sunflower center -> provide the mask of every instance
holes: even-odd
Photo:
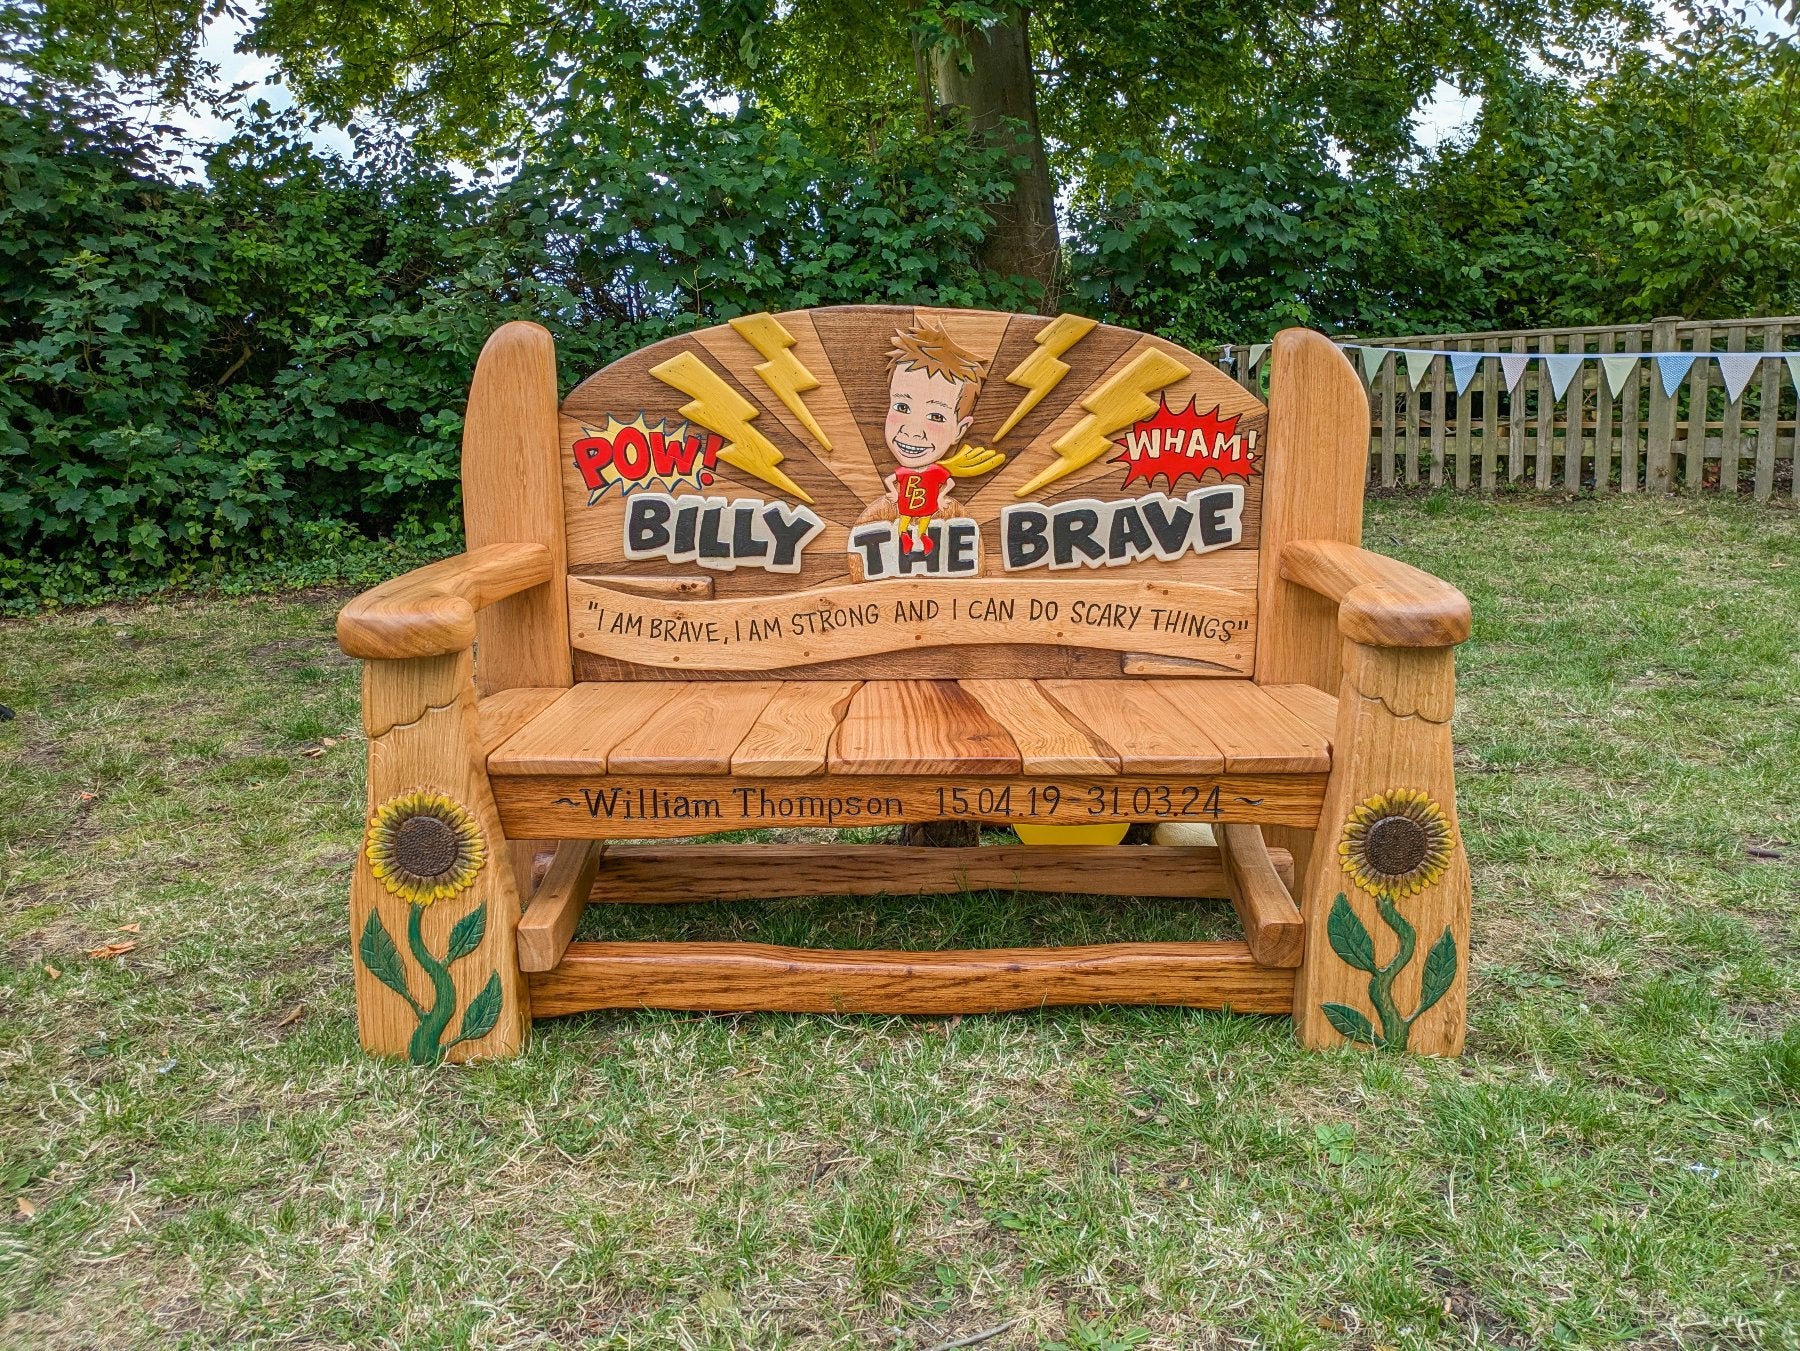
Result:
[[[452,872],[459,860],[462,842],[458,832],[449,824],[434,816],[421,814],[409,817],[396,828],[393,837],[393,859],[407,872],[419,878],[436,878]]]
[[[1398,876],[1409,873],[1423,863],[1429,851],[1429,840],[1426,830],[1419,822],[1403,816],[1388,816],[1375,821],[1367,828],[1364,847],[1365,855],[1376,870],[1388,876]]]

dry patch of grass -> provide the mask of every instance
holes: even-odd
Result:
[[[964,1019],[592,1015],[541,1025],[526,1058],[433,1073],[363,1059],[355,1046],[344,897],[362,817],[356,673],[330,643],[330,598],[172,601],[0,625],[0,809],[0,1337],[9,1346],[305,1345],[918,1348],[1018,1319],[986,1347],[1796,1345],[1799,1211],[1800,525],[1790,512],[1687,502],[1376,502],[1369,541],[1456,580],[1477,605],[1458,726],[1464,821],[1478,889],[1470,1054],[1447,1064],[1300,1052],[1283,1021],[1174,1010],[1078,1010]],[[743,936],[788,943],[947,945],[1205,936],[1229,924],[1228,910],[1193,902],[982,896],[639,908],[589,915],[592,936]]]

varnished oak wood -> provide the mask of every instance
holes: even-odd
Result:
[[[560,846],[517,927],[517,943],[520,968],[527,972],[549,971],[560,961],[575,932],[590,895],[606,847],[601,841],[569,841]]]
[[[1105,774],[1117,771],[1120,757],[1091,731],[1073,720],[1031,680],[965,680],[957,682],[1005,731],[1019,751],[1025,774]]]
[[[370,736],[367,799],[370,812],[400,794],[422,789],[447,796],[469,813],[489,845],[489,857],[466,891],[424,907],[419,927],[429,952],[444,954],[452,927],[478,904],[487,906],[482,939],[471,952],[450,964],[457,1009],[464,1011],[493,975],[498,975],[502,1003],[495,1025],[485,1037],[450,1047],[446,1057],[452,1061],[513,1056],[523,1048],[532,1014],[516,955],[515,934],[520,902],[510,861],[496,847],[504,841],[481,762],[472,657],[466,649],[446,657],[411,661],[370,661],[365,667],[365,710],[378,709],[386,728]],[[408,952],[408,903],[391,895],[374,875],[365,847],[359,847],[351,885],[351,944],[357,948],[371,912],[379,912],[414,1000],[428,1004],[435,998],[431,982]],[[373,1055],[405,1056],[418,1019],[413,1010],[369,971],[359,955],[353,961],[361,1044]],[[454,1036],[459,1024],[453,1019],[447,1032]]]
[[[1287,1013],[1292,1009],[1292,973],[1259,965],[1242,942],[1113,944],[1057,949],[997,949],[953,952],[821,951],[748,943],[579,943],[572,943],[556,969],[529,977],[534,1005],[542,1017],[606,1008],[914,1014],[995,1012],[1074,1004],[1170,1004],[1253,1013]]]
[[[1288,713],[1323,739],[1328,747],[1336,725],[1337,702],[1335,696],[1307,685],[1262,685],[1262,689]]]
[[[1213,774],[1224,770],[1224,757],[1210,739],[1175,713],[1145,680],[1121,680],[1113,682],[1077,681],[1040,681],[1043,691],[1074,720],[1116,753],[1121,771],[1128,774]]]
[[[495,544],[413,570],[360,595],[343,608],[336,623],[339,646],[347,655],[364,659],[399,659],[441,656],[471,647],[477,638],[476,611],[550,580],[552,565],[550,551],[540,544]]]
[[[1262,688],[1249,682],[1153,682],[1144,682],[1175,711],[1216,747],[1228,772],[1294,773],[1323,773],[1331,767],[1327,738],[1292,715]]]
[[[1293,968],[1300,966],[1304,936],[1302,918],[1290,892],[1291,878],[1285,882],[1258,826],[1226,822],[1214,829],[1230,897],[1244,929],[1246,941],[1257,962],[1270,967]]]
[[[601,685],[585,684],[573,687],[487,757],[489,774],[554,774],[558,773],[605,774],[609,754],[616,744],[670,704],[672,696],[669,686],[648,682]]]
[[[479,740],[484,758],[566,693],[564,688],[518,687],[499,691],[478,701]]]
[[[809,845],[611,845],[588,898],[595,903],[665,903],[824,895],[927,895],[986,890],[1114,896],[1225,897],[1230,894],[1217,847],[1133,846],[1111,849],[1082,846],[1036,846],[916,847],[880,844],[833,844]],[[1285,850],[1268,853],[1271,868],[1285,887],[1293,884],[1292,858]]]
[[[1347,643],[1333,770],[1317,833],[1318,844],[1307,861],[1301,897],[1306,946],[1296,985],[1294,1016],[1299,1037],[1310,1047],[1330,1046],[1344,1040],[1323,1013],[1324,1003],[1339,1003],[1370,1016],[1369,977],[1340,958],[1331,948],[1327,927],[1334,898],[1342,893],[1373,939],[1375,962],[1385,964],[1394,957],[1399,942],[1378,915],[1376,901],[1342,870],[1336,846],[1351,811],[1372,796],[1398,789],[1422,790],[1438,803],[1449,823],[1455,844],[1442,880],[1400,903],[1418,937],[1416,954],[1398,976],[1392,992],[1401,1012],[1416,1008],[1428,951],[1448,927],[1457,953],[1456,977],[1443,999],[1411,1025],[1408,1048],[1412,1053],[1458,1055],[1465,1037],[1469,958],[1470,876],[1457,819],[1450,721],[1454,684],[1453,649],[1380,649]]]
[[[1344,637],[1371,647],[1428,648],[1455,646],[1470,636],[1472,617],[1468,600],[1458,589],[1409,565],[1336,540],[1309,540],[1290,543],[1281,550],[1281,576],[1339,604],[1338,625]]]
[[[914,649],[968,644],[1019,643],[1200,657],[1225,671],[1248,677],[1254,656],[1255,595],[1194,582],[1097,577],[1089,573],[1077,583],[1057,574],[955,580],[897,579],[850,583],[784,595],[705,600],[631,594],[576,577],[567,579],[571,641],[578,650],[659,668],[760,671],[851,658],[907,653],[887,672],[899,676]],[[1156,608],[1239,625],[1226,636],[1205,637],[1153,625]],[[1099,612],[1107,605],[1134,615],[1132,626],[1083,623],[1078,616]],[[1031,619],[1034,603],[1057,602],[1056,618]],[[830,627],[810,622],[821,613],[835,620]],[[992,606],[1011,604],[1011,616],[1002,618]]]
[[[830,739],[861,682],[853,681],[794,681],[778,685],[774,694],[731,756],[731,773],[745,777],[793,777],[824,772]]]
[[[519,840],[673,838],[752,828],[826,827],[841,828],[949,819],[1076,825],[1138,820],[1249,821],[1267,825],[1311,826],[1316,822],[1327,776],[1320,774],[1109,776],[818,775],[776,779],[739,779],[724,775],[502,774],[492,771],[492,785],[508,838]],[[1047,788],[1055,788],[1061,805],[1050,811]],[[1217,818],[1207,804],[1216,788]],[[1036,811],[1027,809],[1036,788]],[[967,806],[956,806],[959,791]]]
[[[670,697],[636,728],[619,738],[607,755],[609,774],[724,774],[730,771],[732,754],[780,688],[772,682],[750,683],[721,683],[683,687],[678,698]]]
[[[1353,545],[1362,542],[1363,482],[1367,471],[1370,410],[1362,382],[1339,349],[1325,336],[1296,328],[1278,333],[1272,342],[1268,450],[1265,465],[1261,528],[1256,679],[1265,684],[1302,683],[1335,692],[1340,671],[1335,604],[1281,575],[1279,560],[1284,546],[1296,540],[1333,540]]]
[[[530,544],[546,549],[553,584],[514,593],[476,616],[480,654],[476,675],[482,695],[518,686],[567,687],[572,681],[566,614],[560,581],[566,570],[566,542],[560,492],[561,462],[558,425],[556,356],[552,336],[537,324],[514,322],[503,325],[489,338],[478,360],[465,413],[461,469],[466,540],[471,551],[498,544]]]
[[[505,325],[485,347],[470,392],[462,465],[469,553],[397,579],[353,601],[339,618],[344,650],[363,658],[372,801],[418,786],[448,793],[473,812],[491,849],[470,897],[425,915],[434,951],[477,891],[491,909],[482,947],[456,968],[460,1001],[498,970],[504,1004],[495,1032],[451,1056],[516,1054],[532,1017],[603,1007],[964,1013],[1085,1002],[1172,1003],[1292,1013],[1307,1045],[1335,1042],[1321,1001],[1360,1005],[1366,978],[1334,955],[1323,925],[1340,889],[1387,956],[1392,940],[1338,867],[1337,836],[1358,802],[1400,786],[1429,791],[1454,819],[1452,649],[1470,631],[1465,598],[1428,574],[1359,549],[1369,410],[1361,382],[1332,342],[1293,330],[1273,342],[1271,407],[1167,340],[1094,325],[1058,357],[1070,370],[1052,385],[1009,384],[1049,319],[904,307],[851,307],[759,317],[672,339],[618,361],[556,405],[555,349],[536,325]],[[965,888],[1231,898],[1246,942],[956,953],[814,952],[740,944],[573,944],[584,904],[932,892]],[[1000,572],[999,509],[1035,479],[1041,503],[1126,495],[1115,454],[1081,448],[1062,477],[1045,474],[1096,389],[1139,359],[1185,369],[1165,391],[1171,407],[1217,405],[1257,438],[1257,472],[1244,482],[1243,539],[1218,553],[1093,570]],[[717,392],[695,422],[740,416],[711,482],[674,487],[728,498],[807,499],[825,524],[792,574],[624,558],[624,493],[588,489],[572,446],[611,420],[679,418],[688,397],[650,373],[678,357]],[[981,526],[982,576],[862,583],[846,548],[857,521],[886,517],[888,349],[894,331],[929,319],[988,366],[967,440],[988,446],[1006,423],[1005,465],[955,485],[952,501]],[[937,820],[1073,825],[1151,821],[1159,844],[1101,848],[629,844],[753,828],[889,826]],[[1459,846],[1447,877],[1407,904],[1424,949],[1448,925],[1460,962],[1452,992],[1413,1027],[1412,1050],[1443,1053],[1460,1048],[1466,1003],[1469,875]],[[409,1010],[357,963],[359,1018],[370,1050],[403,1051]],[[380,907],[391,933],[406,922],[359,858],[352,922]],[[783,383],[782,337],[815,382]],[[538,841],[556,843],[541,884],[528,887]],[[1395,988],[1403,1008],[1420,988],[1417,960]]]
[[[856,692],[833,740],[828,765],[834,775],[875,775],[1016,774],[1021,770],[1021,757],[1005,728],[954,681],[869,681]]]

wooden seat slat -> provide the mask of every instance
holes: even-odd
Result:
[[[1135,678],[1115,680],[1042,681],[1039,686],[1067,713],[1117,753],[1122,773],[1192,775],[1218,773],[1224,766],[1224,756],[1206,735],[1184,721],[1179,713],[1155,692],[1152,681]],[[1193,681],[1180,684],[1198,686],[1213,682]]]
[[[1329,747],[1335,732],[1338,704],[1336,697],[1308,685],[1290,684],[1263,686],[1264,691],[1299,721],[1322,736]]]
[[[487,760],[490,774],[542,775],[563,773],[605,774],[609,752],[620,739],[637,728],[669,702],[668,685],[658,682],[623,682],[600,685],[588,684],[574,686],[493,752]]]
[[[489,758],[489,772],[501,775],[606,774],[715,774],[792,778],[831,774],[895,775],[1104,774],[1322,773],[1331,767],[1326,718],[1336,713],[1329,696],[1283,698],[1248,681],[1126,679],[1029,682],[1024,680],[623,682],[580,685],[567,692],[503,743]]]
[[[861,681],[784,681],[732,755],[731,773],[747,777],[792,777],[824,773],[830,741]]]
[[[1116,774],[1119,764],[1119,754],[1057,706],[1033,680],[997,679],[993,680],[962,680],[957,683],[1006,729],[1019,751],[1025,774]]]
[[[833,740],[829,760],[830,773],[870,775],[1016,774],[1022,771],[1021,755],[1007,730],[953,680],[905,681],[878,680],[865,683],[855,694]]]
[[[662,707],[616,743],[607,755],[608,772],[616,774],[722,774],[730,772],[733,753],[781,687],[776,681],[698,683],[683,687],[680,697],[665,697]]]
[[[1193,681],[1145,680],[1152,689],[1214,743],[1223,755],[1227,772],[1296,773],[1322,772],[1330,769],[1329,744],[1316,731],[1288,713],[1282,705],[1253,683],[1236,681]]]

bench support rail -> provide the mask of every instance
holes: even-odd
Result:
[[[530,977],[532,1004],[540,1017],[607,1008],[658,1008],[716,1012],[781,1011],[828,1013],[946,1014],[1019,1010],[1062,1005],[1113,1004],[1178,1005],[1252,1013],[1289,1013],[1293,998],[1292,972],[1260,966],[1242,941],[1196,943],[1128,943],[1054,949],[1001,949],[958,951],[825,951],[746,943],[573,943],[555,970]]]

